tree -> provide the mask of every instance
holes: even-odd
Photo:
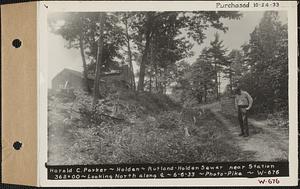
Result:
[[[198,12],[147,12],[115,13],[113,12],[105,13],[105,19],[103,25],[103,31],[99,33],[99,14],[95,12],[83,13],[65,13],[58,19],[52,19],[55,24],[51,24],[54,32],[62,36],[68,43],[70,48],[80,48],[82,57],[85,78],[94,76],[96,82],[97,71],[104,72],[118,67],[121,62],[126,62],[124,57],[128,57],[129,67],[133,72],[133,60],[139,63],[140,67],[139,73],[138,90],[143,91],[145,87],[145,81],[149,80],[149,90],[164,93],[170,84],[175,81],[176,69],[176,62],[190,55],[192,46],[190,38],[201,44],[205,38],[204,32],[207,28],[212,27],[219,29],[225,32],[227,29],[220,20],[222,18],[233,19],[237,19],[242,15],[237,12],[213,12],[202,11]],[[59,20],[64,21],[59,27],[55,27]],[[127,56],[124,56],[124,49],[127,48]],[[136,56],[134,51],[138,51],[140,55]],[[101,37],[102,41],[102,48],[99,42]],[[136,49],[132,52],[132,45]],[[97,69],[100,62],[101,68]],[[156,90],[153,90],[153,82]],[[182,36],[187,33],[187,37]],[[134,85],[134,76],[132,79]]]
[[[225,73],[227,78],[229,78],[229,89],[231,94],[232,94],[233,86],[237,84],[238,82],[238,81],[246,71],[245,64],[245,59],[242,51],[240,50],[233,49],[228,55],[228,64],[226,68],[224,69],[224,73]]]
[[[227,29],[220,20],[221,18],[236,19],[242,16],[237,12],[225,12],[203,11],[195,12],[147,12],[143,15],[139,15],[137,20],[139,20],[141,24],[136,24],[137,30],[139,33],[139,37],[140,41],[144,41],[144,47],[142,51],[142,60],[140,66],[140,73],[139,77],[138,90],[143,91],[144,87],[145,73],[148,60],[149,49],[150,49],[152,38],[165,34],[165,36],[169,36],[173,38],[173,41],[184,29],[187,33],[189,38],[192,38],[199,43],[202,43],[205,37],[204,31],[209,27],[213,27],[221,30],[226,31]],[[167,43],[171,40],[167,40],[163,42]],[[164,73],[168,70],[163,69]],[[170,61],[171,64],[175,62]],[[166,37],[166,39],[171,39],[167,37]],[[176,53],[180,53],[179,51]]]
[[[119,62],[124,61],[124,53],[120,50],[125,47],[126,43],[126,35],[124,31],[124,27],[119,24],[120,18],[120,14],[111,12],[105,14],[105,18],[106,17],[104,25],[103,36],[103,40],[102,71],[108,71],[118,69],[120,65]],[[95,75],[98,47],[99,29],[98,30],[99,24],[99,17],[97,12],[94,16],[90,18],[90,23],[88,27],[87,38],[88,38],[87,49],[87,54],[90,58],[90,63],[88,66],[88,70],[90,75]]]
[[[92,92],[91,91],[88,81],[88,77],[86,52],[86,42],[87,38],[84,36],[86,36],[88,19],[91,15],[90,13],[74,13],[70,14],[66,13],[59,14],[55,13],[57,14],[49,14],[48,21],[50,29],[53,33],[60,35],[65,39],[68,43],[66,47],[69,48],[75,48],[80,50],[81,58],[82,58],[83,70],[83,74],[86,84],[86,88],[88,92]]]
[[[147,12],[145,15],[145,22],[143,28],[143,32],[145,36],[145,47],[143,51],[142,60],[140,66],[139,78],[138,85],[138,91],[143,91],[144,89],[144,81],[146,66],[147,57],[149,49],[152,32],[152,26],[151,17],[152,13],[151,12]]]
[[[97,58],[95,75],[94,86],[94,92],[93,105],[96,105],[99,97],[99,86],[101,70],[102,63],[103,49],[103,40],[104,36],[103,35],[105,19],[105,13],[100,12],[99,15],[99,36],[98,43]]]
[[[212,65],[212,59],[209,55],[208,50],[207,48],[204,48],[201,54],[194,64],[192,66],[192,79],[191,77],[192,83],[192,88],[194,89],[196,97],[198,97],[198,102],[200,103],[202,102],[202,98],[204,98],[204,103],[205,101],[206,103],[207,99],[208,90],[213,88],[214,87],[216,83],[214,82],[215,72],[214,68]]]
[[[210,42],[210,46],[206,53],[208,53],[212,58],[212,62],[214,65],[215,77],[214,79],[216,84],[215,86],[216,98],[219,99],[219,95],[220,91],[219,86],[220,88],[220,75],[219,75],[222,70],[224,66],[228,66],[229,63],[228,62],[226,55],[227,49],[224,48],[223,41],[218,38],[220,38],[218,33],[215,34],[215,38],[214,40]]]
[[[288,105],[288,38],[287,25],[283,24],[279,21],[278,12],[270,11],[266,11],[259,24],[250,35],[249,44],[243,46],[243,50],[245,51],[246,63],[249,70],[241,79],[240,84],[251,93],[255,100],[254,104],[258,112],[259,111],[270,111],[270,112],[281,109],[287,109]],[[253,84],[248,85],[250,81]]]
[[[97,64],[99,56],[101,53],[101,72],[108,71],[112,69],[119,69],[119,63],[117,60],[122,60],[124,56],[120,50],[124,46],[126,37],[124,30],[119,24],[119,18],[117,13],[106,13],[105,18],[102,37],[103,39],[103,47],[99,55],[98,53],[99,47],[99,40],[100,36],[99,29],[99,13],[95,12],[85,12],[75,13],[71,12],[73,13],[50,14],[49,19],[49,25],[52,32],[56,34],[60,35],[66,40],[68,48],[76,48],[80,49],[83,65],[83,74],[89,91],[91,92],[91,87],[88,81],[90,79],[95,79],[96,71]]]
[[[191,78],[192,77],[191,70],[192,69],[190,64],[189,64],[185,61],[180,61],[176,63],[176,78],[173,85],[172,90],[172,95],[174,99],[182,103],[183,104],[187,104],[185,103],[191,101],[194,97],[192,93]]]
[[[189,41],[184,38],[175,38],[179,34],[175,32],[176,28],[168,22],[164,23],[166,24],[162,24],[162,27],[158,27],[152,38],[149,56],[149,61],[147,65],[149,67],[154,67],[153,71],[155,72],[154,76],[157,82],[157,87],[156,91],[160,93],[165,93],[169,85],[175,80],[176,76],[176,62],[192,54],[190,52],[192,45]],[[176,19],[175,15],[172,15],[174,20]]]
[[[126,38],[127,46],[128,55],[129,63],[129,67],[131,71],[132,75],[131,73],[131,84],[133,89],[136,90],[135,78],[134,74],[132,58],[131,46],[130,44],[131,38],[129,34],[129,26],[128,19],[129,21],[129,16],[130,15],[126,14],[123,19],[123,21],[125,25]]]

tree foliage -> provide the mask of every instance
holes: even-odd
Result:
[[[162,93],[166,93],[168,87],[176,80],[177,68],[177,62],[191,55],[191,50],[193,46],[191,39],[201,44],[206,37],[204,31],[211,27],[224,31],[228,29],[220,19],[240,19],[241,13],[227,11],[223,12],[209,11],[177,12],[160,12],[150,11],[148,12],[109,12],[103,13],[105,17],[103,28],[100,28],[99,13],[95,12],[66,13],[54,14],[49,17],[49,25],[52,32],[62,36],[67,42],[67,47],[80,49],[84,69],[83,73],[86,79],[91,75],[96,75],[96,65],[101,61],[101,72],[108,71],[116,68],[122,63],[128,64],[133,72],[133,60],[140,66],[139,71],[138,91],[142,91],[146,88],[152,92]],[[99,46],[99,40],[103,40],[103,46],[98,54]],[[101,60],[97,59],[101,56]]]
[[[215,79],[215,75],[216,73],[212,63],[213,59],[210,55],[209,50],[210,49],[204,48],[201,54],[194,64],[192,66],[192,79],[191,77],[192,84],[192,88],[194,91],[195,95],[197,98],[199,103],[201,103],[204,97],[204,102],[208,101],[207,100],[208,93],[214,89],[217,84]]]
[[[259,24],[250,35],[250,40],[248,44],[243,47],[245,54],[245,63],[248,68],[248,70],[240,81],[240,85],[251,93],[254,98],[256,107],[258,111],[271,111],[282,109],[287,109],[288,103],[288,38],[287,25],[283,24],[279,21],[278,12],[268,11],[264,15]]]
[[[244,61],[245,63],[245,58],[242,50],[232,49],[234,50],[231,50],[227,57],[228,63],[224,70],[225,77],[229,79],[229,91],[227,92],[233,93],[233,86],[237,84],[239,80],[243,75],[247,69],[245,66]]]
[[[227,49],[224,47],[223,42],[220,38],[218,33],[215,34],[215,38],[214,40],[210,42],[210,46],[206,53],[212,58],[212,62],[210,63],[214,64],[214,70],[215,74],[214,78],[216,85],[215,83],[215,88],[216,98],[219,99],[220,91],[220,72],[223,71],[223,67],[229,65],[226,55]]]
[[[233,19],[237,19],[242,15],[237,12],[217,12],[211,11],[207,12],[201,11],[196,11],[192,12],[148,12],[137,16],[140,24],[135,24],[138,39],[140,44],[145,44],[140,52],[143,54],[140,66],[138,90],[144,90],[144,84],[146,69],[149,64],[149,56],[151,48],[156,49],[155,57],[156,61],[155,70],[156,75],[158,75],[168,73],[168,68],[177,61],[189,55],[188,51],[193,47],[186,38],[179,36],[184,32],[187,34],[188,38],[191,38],[201,44],[206,37],[204,33],[205,30],[210,27],[226,31],[227,29],[220,20],[222,18]],[[159,62],[162,72],[159,73],[157,62]],[[163,82],[164,89],[166,86]]]
[[[181,89],[183,95],[197,98],[200,103],[203,97],[206,102],[208,93],[212,93],[217,97],[219,92],[218,87],[218,74],[222,73],[225,77],[229,78],[228,91],[233,94],[232,87],[239,86],[244,90],[248,91],[252,95],[254,99],[253,111],[258,112],[271,112],[283,110],[287,111],[288,105],[288,40],[287,25],[280,22],[278,12],[268,11],[264,13],[260,22],[250,34],[250,40],[238,49],[234,49],[228,52],[218,34],[215,35],[215,39],[211,41],[210,46],[204,48],[199,57],[191,66],[190,69],[186,69],[185,76],[174,89]]]

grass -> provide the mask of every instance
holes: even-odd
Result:
[[[91,122],[77,115],[70,109],[81,105],[81,98],[87,99],[90,97],[82,95],[72,102],[64,103],[55,97],[50,100],[49,104],[48,143],[49,141],[48,163],[54,165],[94,164],[145,163],[166,163],[218,162],[247,161],[251,158],[252,154],[245,154],[241,155],[241,151],[231,140],[230,134],[214,117],[209,111],[204,112],[201,116],[198,116],[195,126],[190,119],[184,119],[181,114],[180,107],[166,96],[149,94],[143,93],[138,95],[131,93],[118,96],[120,106],[119,110],[127,118],[122,121],[116,122],[109,120],[105,120],[100,123]],[[184,127],[188,128],[190,136],[186,137]],[[108,99],[107,104],[113,104]]]

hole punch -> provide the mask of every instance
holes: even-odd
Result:
[[[18,39],[14,39],[12,42],[13,47],[17,48],[21,47],[22,43],[21,40]]]
[[[15,143],[14,141],[13,148],[16,150],[20,150],[22,146],[22,143],[18,141],[16,141]]]

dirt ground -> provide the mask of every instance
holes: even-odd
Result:
[[[238,136],[240,132],[240,129],[238,121],[236,117],[222,114],[221,107],[219,103],[212,103],[214,104],[209,104],[202,107],[204,109],[208,109],[212,111],[215,116],[229,132],[232,137],[231,142],[237,144],[243,152],[254,152],[254,157],[253,161],[288,161],[288,147],[289,149],[288,140],[288,129],[282,128],[272,125],[266,120],[256,120],[250,116],[248,120],[249,124],[249,128],[250,136],[246,137]]]

